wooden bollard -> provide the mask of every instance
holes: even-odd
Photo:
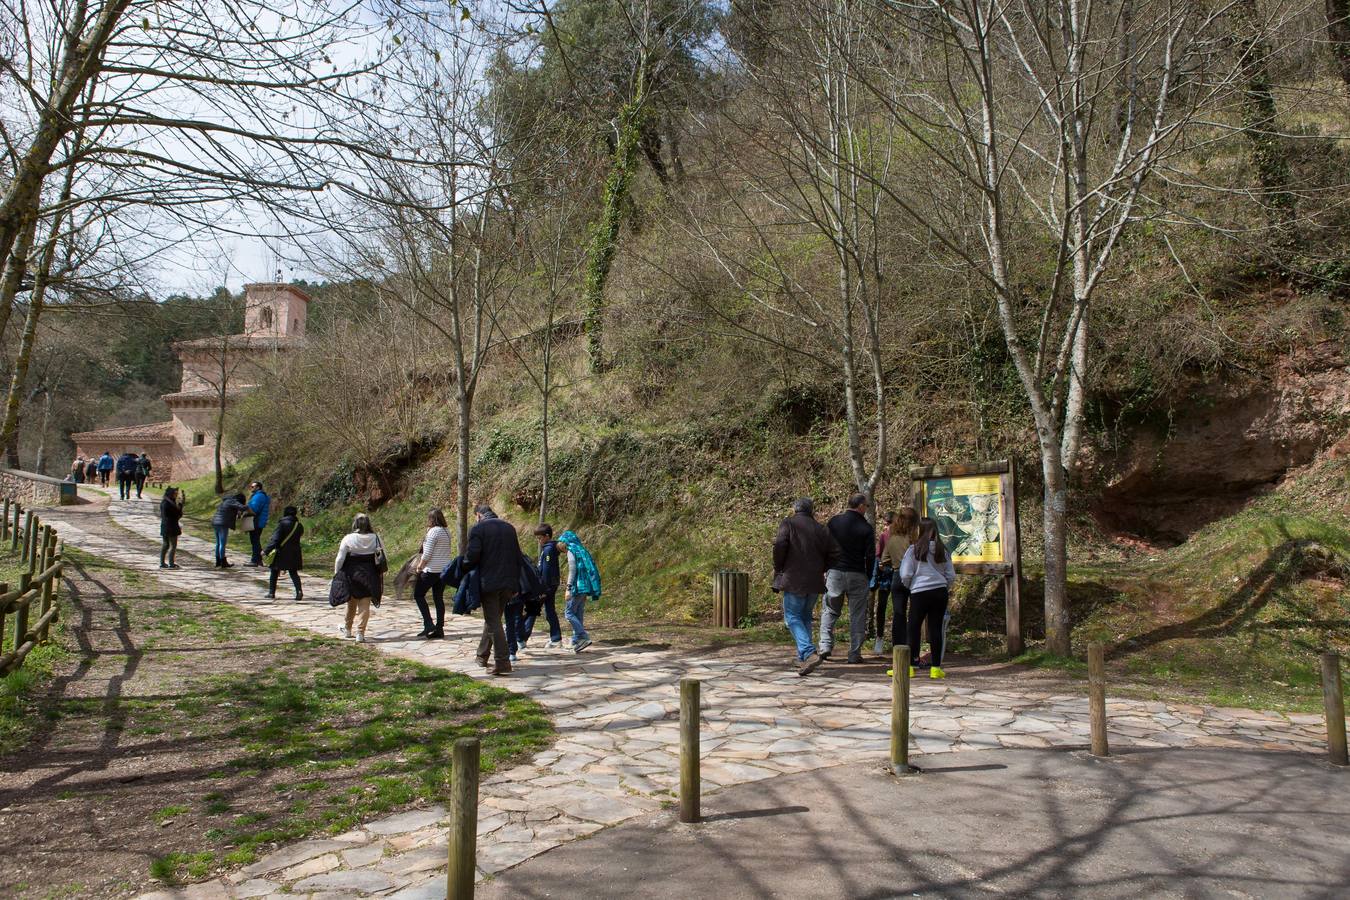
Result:
[[[910,769],[908,760],[910,731],[909,724],[909,714],[911,649],[908,645],[893,646],[893,667],[890,757],[893,771],[899,774],[907,774]]]
[[[34,515],[31,510],[24,513],[23,528],[22,559],[27,560],[30,553],[30,545],[32,540],[33,532]]]
[[[1101,644],[1093,643],[1088,648],[1089,696],[1091,739],[1091,753],[1096,756],[1105,756],[1109,755],[1105,701],[1104,649]]]
[[[15,551],[19,548],[20,530],[20,519],[22,512],[21,505],[16,502],[13,506],[12,511],[12,527],[10,533],[10,540],[11,550]]]
[[[452,777],[448,855],[447,900],[470,900],[474,896],[476,876],[476,840],[480,750],[480,741],[476,738],[469,737],[456,740],[452,748]]]
[[[1339,655],[1332,652],[1321,654],[1321,670],[1329,756],[1332,764],[1340,766],[1350,765],[1350,760],[1347,756],[1347,739],[1344,704]]]
[[[7,541],[10,535],[10,525],[11,503],[10,498],[4,498],[3,503],[3,517],[0,517],[0,542]]]
[[[701,820],[700,803],[701,784],[700,775],[700,750],[699,729],[700,707],[700,680],[687,678],[680,681],[680,780],[679,821],[686,823],[695,823]]]
[[[56,574],[54,573],[43,583],[41,599],[41,614],[40,618],[43,623],[38,634],[39,641],[44,642],[48,641],[50,630],[50,622],[46,617],[54,602],[56,583]],[[46,538],[44,545],[42,572],[53,563],[56,551],[56,535],[49,526],[45,532]]]
[[[4,647],[5,625],[6,613],[3,606],[0,606],[0,647]],[[0,582],[0,596],[10,591],[7,583]],[[20,642],[16,642],[15,644],[16,648]]]

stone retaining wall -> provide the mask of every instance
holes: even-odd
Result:
[[[76,485],[72,482],[66,482],[45,475],[6,468],[0,468],[0,495],[9,497],[28,507],[35,507],[69,505],[77,502]]]

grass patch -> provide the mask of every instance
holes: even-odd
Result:
[[[462,735],[481,738],[483,773],[550,744],[553,730],[543,709],[531,700],[451,672],[389,657],[350,643],[315,636],[200,595],[162,590],[152,581],[133,586],[116,565],[83,555],[79,565],[87,575],[72,574],[87,612],[112,618],[90,623],[89,678],[121,677],[115,704],[99,692],[32,698],[31,715],[56,720],[58,745],[67,727],[72,737],[120,733],[119,754],[136,758],[142,767],[95,798],[62,784],[24,799],[22,815],[43,820],[55,833],[72,822],[95,821],[86,805],[117,806],[131,824],[126,846],[154,857],[147,871],[143,855],[135,864],[139,872],[167,884],[207,877],[219,868],[250,863],[279,844],[349,829],[360,822],[408,807],[447,800],[451,744]],[[157,787],[159,770],[175,774],[175,792],[167,797]],[[125,675],[128,647],[136,659],[133,675]]]

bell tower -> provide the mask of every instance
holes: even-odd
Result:
[[[312,299],[308,294],[293,285],[278,283],[255,283],[246,285],[244,334],[251,336],[266,336],[282,338],[299,338],[305,335],[308,302]]]

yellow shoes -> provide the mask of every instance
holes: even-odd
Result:
[[[894,677],[894,669],[886,669],[886,675],[889,679]],[[910,666],[908,671],[910,679],[915,676],[915,670],[913,666]],[[937,677],[945,677],[945,675],[940,676],[934,676]]]
[[[937,666],[932,666],[930,669],[930,679],[946,679],[946,674],[944,670]]]

